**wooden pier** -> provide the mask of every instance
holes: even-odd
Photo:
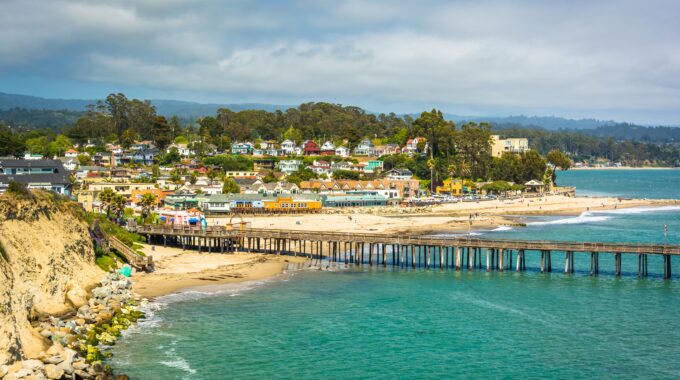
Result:
[[[463,237],[413,236],[403,234],[379,234],[327,232],[246,228],[244,223],[235,225],[208,227],[145,225],[137,227],[137,233],[147,236],[149,243],[175,246],[209,252],[227,252],[240,251],[295,255],[305,255],[318,260],[326,259],[330,262],[420,268],[441,268],[495,271],[526,271],[526,253],[535,252],[540,255],[540,272],[553,272],[552,257],[554,252],[564,252],[564,274],[574,273],[574,257],[576,253],[590,255],[590,275],[598,275],[600,254],[611,254],[614,258],[614,275],[621,276],[621,255],[638,255],[638,277],[648,276],[648,255],[659,255],[663,257],[663,279],[671,279],[671,256],[680,256],[680,245],[628,243],[581,242],[483,239]]]

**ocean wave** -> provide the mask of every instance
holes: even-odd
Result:
[[[625,208],[611,210],[594,211],[593,213],[604,214],[637,214],[659,212],[665,212],[680,211],[680,206],[656,206],[658,207],[650,206],[643,206],[639,207]]]
[[[498,227],[490,231],[508,231],[513,229],[512,227],[508,226],[498,226]]]
[[[191,375],[195,375],[197,371],[193,368],[190,365],[184,358],[177,353],[174,346],[179,342],[176,340],[170,343],[171,347],[164,351],[164,353],[168,358],[170,360],[164,360],[159,362],[159,363],[171,368],[175,368],[183,371]]]
[[[540,221],[527,223],[527,226],[559,225],[570,224],[581,224],[599,222],[606,221],[612,217],[601,215],[594,215],[590,212],[583,212],[578,216],[545,221]]]

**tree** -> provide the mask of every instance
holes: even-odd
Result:
[[[125,130],[124,130],[119,140],[120,144],[125,148],[129,148],[132,145],[137,141],[141,140],[139,133],[132,129],[127,129]]]
[[[172,143],[172,127],[163,116],[155,116],[151,130],[151,136],[155,144],[158,148],[162,150]]]
[[[521,166],[519,172],[521,181],[538,180],[543,180],[546,169],[546,161],[541,157],[539,153],[533,150],[528,151],[524,152],[520,155],[521,161]]]
[[[556,167],[562,170],[568,170],[571,166],[571,161],[567,155],[558,149],[552,149],[546,156],[547,161]]]
[[[278,181],[278,180],[274,174],[274,173],[270,171],[266,176],[262,179],[264,183],[273,183]]]
[[[120,218],[124,211],[126,206],[127,200],[123,195],[117,194],[112,198],[110,205],[111,209],[118,218]]]
[[[282,138],[290,140],[297,144],[301,143],[304,137],[303,136],[301,131],[291,126],[285,131]]]
[[[19,135],[15,133],[8,127],[1,123],[0,124],[0,156],[12,156],[17,158],[22,157],[26,149],[26,145]]]
[[[224,194],[228,194],[233,193],[235,194],[240,193],[240,188],[238,184],[236,182],[234,178],[225,176],[224,178],[222,192]]]
[[[336,170],[334,171],[333,172],[333,178],[337,180],[341,179],[358,180],[359,180],[360,176],[360,173],[358,172],[347,170]]]
[[[117,194],[116,192],[109,188],[105,188],[99,195],[99,199],[103,206],[105,207],[107,216],[109,216],[111,211],[112,203],[114,199]]]
[[[144,194],[143,194],[140,200],[140,204],[142,208],[142,214],[143,218],[145,218],[150,215],[150,212],[153,206],[157,205],[157,198],[155,194],[151,193],[146,193]]]
[[[211,169],[207,171],[207,177],[209,178],[211,186],[213,184],[215,179],[220,175],[219,171]]]
[[[123,132],[129,127],[128,116],[128,111],[129,105],[128,100],[125,95],[121,93],[116,94],[110,93],[105,100],[105,105],[112,120],[113,124],[119,143],[122,144]]]
[[[88,166],[93,164],[92,158],[89,155],[85,154],[79,154],[77,157],[78,161],[80,166]]]
[[[491,152],[491,140],[490,125],[482,122],[479,126],[475,123],[468,123],[463,126],[457,138],[459,153],[463,160],[470,164],[471,177],[476,178],[487,178],[488,169],[492,159]]]
[[[198,179],[196,173],[197,172],[192,172],[189,178],[189,182],[191,185],[195,185],[196,184]]]
[[[177,147],[172,147],[168,152],[161,157],[160,162],[161,165],[169,165],[180,162],[181,160],[181,156]]]

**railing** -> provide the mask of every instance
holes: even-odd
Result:
[[[327,232],[277,229],[260,229],[252,228],[242,229],[223,226],[210,226],[205,228],[188,226],[174,226],[144,225],[138,227],[137,231],[142,234],[193,236],[223,238],[238,237],[281,238],[305,240],[320,240],[350,242],[366,242],[386,244],[449,246],[484,248],[567,251],[580,252],[636,253],[653,254],[663,254],[680,255],[680,245],[674,245],[643,243],[587,242],[532,240],[488,239],[461,237],[417,236],[374,233]]]

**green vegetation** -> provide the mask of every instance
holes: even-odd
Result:
[[[13,194],[16,198],[23,199],[34,199],[35,197],[31,191],[24,184],[14,181],[10,181],[7,189],[7,193]]]
[[[239,193],[240,192],[240,188],[234,179],[235,178],[229,177],[225,177],[223,183],[222,193],[225,194]]]

